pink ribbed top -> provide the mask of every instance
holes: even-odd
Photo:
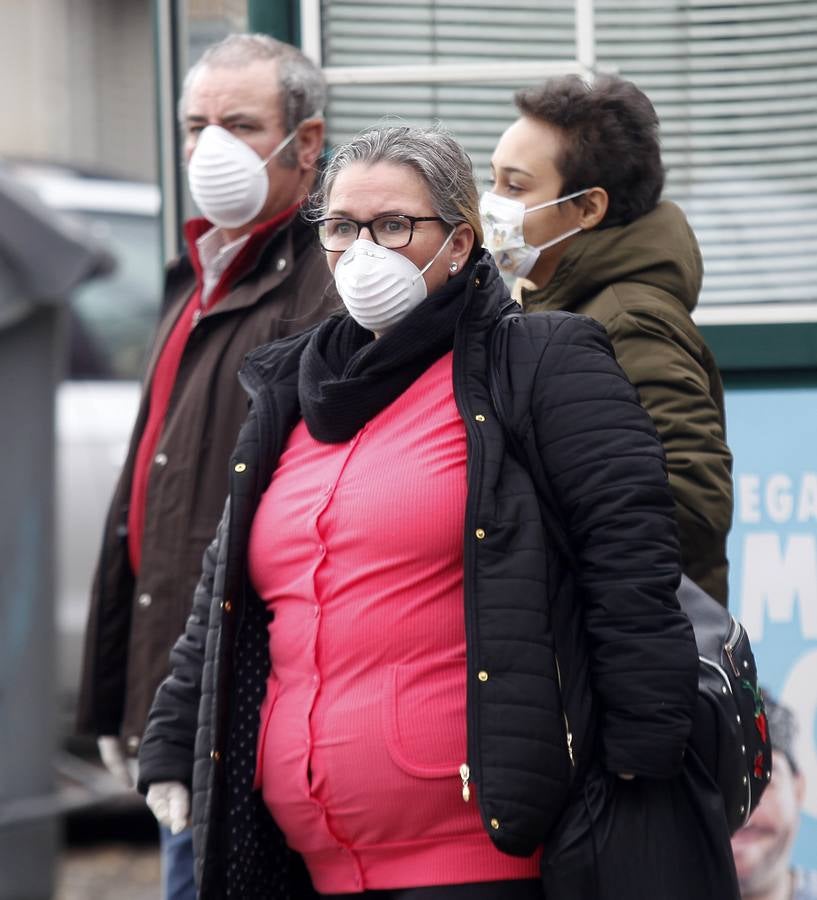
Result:
[[[291,847],[303,855],[317,891],[324,893],[536,877],[539,858],[517,859],[497,852],[481,824],[473,790],[470,802],[463,801],[459,766],[466,761],[466,676],[462,570],[463,525],[466,495],[465,432],[452,395],[451,358],[448,353],[346,444],[324,444],[313,440],[302,422],[291,435],[269,488],[263,496],[250,533],[249,566],[254,585],[275,616],[269,630],[272,672],[261,713],[256,784]]]

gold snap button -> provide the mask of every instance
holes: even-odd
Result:
[[[475,416],[475,420],[480,423],[485,422],[485,416],[482,414],[476,414]]]
[[[482,528],[478,528],[475,532],[476,538],[480,540],[484,539],[486,535],[486,533]]]
[[[485,682],[487,681],[489,677],[487,671],[481,669],[478,673],[478,678],[481,682]]]
[[[211,750],[211,759],[212,759],[216,762],[220,761],[221,757],[221,753],[217,750],[213,750],[212,752]]]
[[[480,286],[481,282],[479,278],[476,278],[474,282],[475,286],[478,287]]]
[[[500,823],[498,819],[494,818],[493,817],[490,821],[491,826],[494,830],[498,830],[500,827]]]
[[[223,602],[223,607],[225,611],[225,612],[230,613],[232,610],[232,605],[231,601],[227,600]]]
[[[240,473],[244,472],[247,469],[246,464],[242,463],[237,463],[234,468],[235,472]]]

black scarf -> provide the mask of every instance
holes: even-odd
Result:
[[[465,304],[468,279],[472,266],[469,265],[377,339],[348,315],[333,316],[320,325],[308,343],[301,358],[298,385],[301,410],[312,438],[325,443],[338,443],[349,440],[370,420],[399,396],[432,364],[452,348],[456,323]]]

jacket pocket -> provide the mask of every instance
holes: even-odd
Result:
[[[426,779],[453,777],[460,781],[459,768],[466,760],[465,659],[432,665],[395,665],[389,667],[384,691],[383,726],[387,748],[392,761],[408,775]]]
[[[253,784],[253,790],[260,790],[263,782],[263,771],[264,751],[267,734],[278,691],[278,681],[271,678],[267,682],[267,689],[265,698],[260,708],[259,721],[260,721],[257,746],[255,773]]]

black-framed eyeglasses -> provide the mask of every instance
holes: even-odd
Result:
[[[435,216],[418,217],[400,214],[385,214],[364,222],[342,217],[329,217],[316,222],[319,241],[323,249],[330,252],[342,252],[348,249],[359,236],[361,229],[367,228],[376,244],[389,249],[398,249],[406,246],[412,241],[415,225],[419,222],[435,221],[444,222],[442,218]]]

